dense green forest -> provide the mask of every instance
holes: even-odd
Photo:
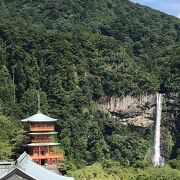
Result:
[[[23,138],[23,126],[19,120],[37,112],[37,95],[39,91],[41,98],[41,111],[46,114],[59,119],[57,126],[58,138],[66,157],[60,169],[65,174],[78,168],[108,159],[114,162],[120,162],[122,166],[136,166],[137,162],[146,163],[150,161],[153,139],[153,127],[143,128],[127,127],[111,119],[97,108],[97,101],[104,96],[124,96],[128,94],[135,96],[141,94],[149,94],[157,92],[167,93],[178,93],[180,89],[180,19],[166,14],[125,0],[70,0],[23,0],[19,1],[15,0],[0,0],[0,159],[9,159],[21,152],[21,146]],[[175,148],[173,158],[180,159],[179,120],[173,123]],[[177,99],[176,117],[180,118],[180,100]],[[177,160],[170,166],[174,168],[179,167]],[[113,164],[108,173],[113,175]],[[144,172],[137,172],[140,177]],[[106,167],[102,167],[102,171],[106,171]]]

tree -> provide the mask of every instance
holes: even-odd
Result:
[[[0,97],[3,102],[6,103],[8,102],[11,103],[13,102],[13,96],[14,88],[12,80],[10,75],[6,67],[5,66],[1,66],[0,69],[0,85],[1,83],[0,90]]]

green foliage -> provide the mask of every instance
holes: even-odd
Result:
[[[173,138],[169,131],[168,131],[164,129],[162,129],[162,136],[164,136],[164,137],[167,142],[167,146],[169,153],[171,151],[174,145],[173,139],[171,138]]]
[[[144,170],[139,170],[136,176],[136,179],[144,180],[147,179],[155,179],[166,180],[170,179],[175,180],[180,178],[180,172],[177,170],[171,169],[170,167],[166,166],[165,167],[157,168],[148,168]]]
[[[57,129],[58,133],[58,139],[62,144],[66,157],[71,160],[79,167],[106,159],[116,160],[127,166],[143,160],[151,144],[151,132],[146,133],[146,129],[132,129],[108,118],[101,112],[97,110],[97,101],[103,96],[123,96],[127,94],[133,95],[160,92],[178,92],[180,88],[180,70],[180,51],[179,47],[180,41],[180,23],[179,19],[140,5],[136,5],[126,0],[112,1],[108,0],[98,1],[68,0],[24,1],[6,1],[0,0],[0,7],[0,114],[7,116],[7,124],[2,120],[0,131],[7,141],[6,144],[11,143],[11,138],[18,139],[18,143],[14,145],[16,150],[20,146],[22,137],[17,132],[21,127],[14,118],[19,119],[37,113],[37,97],[38,89],[41,96],[41,111],[59,119]],[[67,163],[64,167],[64,172],[72,168]],[[15,89],[16,103],[13,102],[13,93]],[[15,86],[12,81],[13,73]],[[142,162],[137,166],[144,166]],[[110,176],[106,173],[102,177]],[[100,172],[103,167],[99,166]],[[173,146],[171,141],[169,147]],[[99,175],[91,175],[94,177]]]
[[[18,142],[19,142],[17,137],[21,130],[22,126],[21,124],[17,123],[13,118],[11,121],[8,117],[1,115],[0,116],[0,159],[2,160],[6,160],[10,158],[14,155],[14,148],[17,146]],[[20,148],[20,146],[17,147]]]
[[[38,97],[37,97],[39,93],[40,99],[40,111],[45,112],[43,113],[47,113],[48,104],[47,100],[47,96],[46,93],[38,91],[37,90],[33,88],[29,88],[24,94],[21,100],[20,104],[23,115],[25,115],[27,117],[32,115],[33,114],[37,113],[38,109]]]
[[[72,98],[76,98],[74,90],[79,86],[79,94],[82,98],[88,95],[88,99],[98,100],[102,95],[121,95],[130,93],[135,94],[158,91],[179,91],[178,69],[179,63],[179,29],[180,23],[178,19],[172,17],[139,5],[134,6],[131,2],[119,0],[111,2],[107,0],[99,2],[95,1],[90,2],[78,1],[69,2],[64,1],[34,1],[30,2],[26,1],[22,3],[17,1],[2,2],[0,6],[6,15],[2,16],[0,24],[0,28],[2,32],[0,36],[1,54],[2,64],[7,66],[11,74],[14,68],[17,99],[19,102],[24,94],[29,88],[42,89],[53,102],[60,103],[61,100],[59,96],[65,96],[70,93]]]
[[[148,134],[145,129],[141,129],[135,128],[134,130],[123,125],[116,121],[113,121],[100,112],[85,114],[73,119],[73,121],[69,119],[62,121],[58,122],[61,132],[59,136],[60,141],[64,149],[66,157],[70,159],[75,159],[78,168],[88,163],[92,163],[98,161],[106,159],[112,159],[128,165],[135,163],[135,161],[144,159],[145,155],[149,148],[151,143],[149,138],[147,137],[152,135]],[[144,137],[146,133],[146,139]]]
[[[171,168],[180,170],[180,160],[178,159],[174,159],[169,161],[169,166],[170,164]]]
[[[0,98],[2,101],[4,103],[9,105],[9,104],[13,103],[13,95],[14,89],[10,74],[9,73],[7,68],[3,65],[1,66],[0,67],[0,85],[1,83],[0,90]]]
[[[79,170],[72,172],[71,171],[67,174],[76,178],[75,179],[89,180],[92,179],[98,180],[99,179],[109,179],[116,180],[120,179],[125,180],[123,179],[130,180],[146,180],[159,179],[166,180],[170,179],[175,180],[180,178],[180,172],[177,170],[172,169],[169,167],[168,166],[157,168],[150,167],[142,169],[138,168],[134,168],[130,167],[129,168],[118,165],[114,165],[117,163],[112,163],[111,166],[105,167],[104,165],[104,167],[99,163],[97,163]]]
[[[143,169],[149,166],[150,166],[150,162],[144,160],[142,161],[143,160],[139,160],[135,162],[137,163],[134,164],[134,167]]]
[[[114,179],[116,177],[117,180],[118,177],[117,176],[107,174],[103,169],[102,165],[98,163],[96,164],[92,164],[94,165],[88,166],[86,167],[81,170],[78,170],[74,172],[70,172],[68,175],[72,176],[76,179],[88,180],[93,179],[101,179],[105,180]]]
[[[70,171],[75,171],[76,170],[76,166],[72,161],[65,159],[63,159],[60,164],[59,169],[60,171],[63,175],[68,173]]]
[[[12,148],[11,144],[6,141],[5,142],[1,141],[0,144],[0,158],[1,162],[3,160],[8,160],[12,155]]]

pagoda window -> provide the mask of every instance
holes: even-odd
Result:
[[[49,152],[53,152],[53,148],[51,146],[49,150],[51,151]]]
[[[38,154],[38,152],[37,148],[34,148],[34,154]]]
[[[52,164],[56,164],[56,159],[52,159]]]
[[[39,161],[37,160],[34,161],[38,164],[39,164]]]
[[[46,154],[48,154],[48,146],[46,149]]]

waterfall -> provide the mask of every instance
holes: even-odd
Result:
[[[162,104],[162,94],[157,94],[157,110],[156,123],[155,132],[154,147],[154,153],[153,158],[152,160],[154,165],[157,166],[161,165],[160,147],[160,128],[161,120]]]

